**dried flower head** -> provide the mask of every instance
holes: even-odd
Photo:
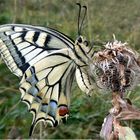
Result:
[[[114,92],[124,92],[126,89],[131,88],[137,85],[140,80],[140,69],[138,60],[138,56],[136,52],[131,49],[128,45],[128,43],[122,43],[121,41],[117,41],[116,39],[112,42],[108,42],[105,46],[104,45],[105,49],[96,53],[94,57],[94,62],[95,66],[94,69],[96,76],[97,85],[102,88],[106,88],[111,90]]]

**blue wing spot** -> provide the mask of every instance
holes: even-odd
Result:
[[[31,86],[33,87],[29,88],[28,93],[35,97],[37,95],[39,91],[35,86]]]
[[[41,111],[45,112],[46,113],[47,113],[48,107],[48,105],[46,104],[42,104],[41,109]]]
[[[53,117],[57,116],[56,115],[57,105],[56,101],[52,100],[51,100],[49,104],[49,110],[48,114]]]

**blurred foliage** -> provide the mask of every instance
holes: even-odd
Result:
[[[140,0],[86,0],[88,1],[81,0],[76,0],[81,3],[88,6],[88,10],[87,19],[84,25],[83,34],[91,41],[111,41],[113,32],[118,40],[126,41],[135,49],[140,53],[140,47],[139,49],[140,41],[140,9]],[[29,24],[43,26],[48,26],[58,30],[62,32],[72,38],[75,39],[77,35],[77,17],[78,9],[75,3],[77,2],[74,0],[32,0],[0,0],[0,24],[15,23]],[[73,85],[73,90],[71,100],[71,109],[70,116],[68,120],[67,124],[62,124],[55,128],[46,128],[41,122],[35,131],[34,138],[62,138],[60,139],[73,138],[79,139],[86,138],[99,139],[99,134],[103,120],[107,113],[111,105],[111,95],[103,92],[95,91],[90,98],[83,94],[77,87],[75,81]],[[18,87],[19,80],[16,76],[12,75],[1,60],[0,71],[0,139],[9,138],[29,138],[28,136],[30,125],[32,120],[32,116],[27,110],[27,106],[23,103],[19,102],[20,100],[20,93]],[[133,91],[129,92],[126,96],[130,98],[134,104],[138,107],[140,107],[140,86]],[[140,121],[134,121],[132,122],[126,122],[126,125],[130,125],[133,129],[137,136],[140,137]]]

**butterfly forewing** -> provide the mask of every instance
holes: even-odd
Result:
[[[14,24],[8,25],[0,26],[0,49],[1,55],[5,62],[9,68],[14,74],[18,76],[22,76],[27,69],[28,68],[38,61],[44,57],[48,55],[48,54],[63,48],[73,48],[73,41],[68,38],[62,34],[52,29],[32,26]]]

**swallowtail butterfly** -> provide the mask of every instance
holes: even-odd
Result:
[[[78,22],[78,29],[79,36],[75,42],[71,39],[62,33],[55,30],[47,27],[47,28],[35,26],[16,24],[8,24],[0,26],[0,53],[2,58],[12,73],[19,77],[21,80],[19,86],[21,93],[21,101],[25,102],[28,106],[28,110],[33,114],[33,119],[30,131],[31,136],[36,125],[39,121],[43,121],[49,123],[53,126],[59,124],[60,120],[65,121],[69,112],[70,98],[71,88],[74,77],[76,75],[77,82],[82,91],[89,94],[93,88],[92,80],[90,76],[90,72],[87,70],[94,54],[93,48],[88,46],[88,43],[84,37],[80,35],[81,29],[86,13],[87,8],[84,6],[85,13],[80,23]],[[79,15],[78,21],[80,21],[81,6],[79,3]]]

